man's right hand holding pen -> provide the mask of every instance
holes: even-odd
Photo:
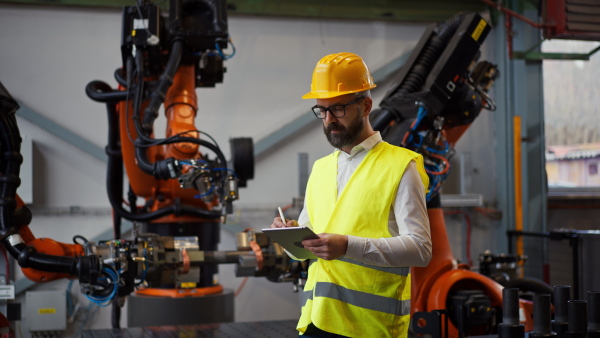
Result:
[[[335,234],[321,233],[323,234],[318,234],[319,239],[307,240],[302,241],[304,248],[310,250],[319,258],[327,260],[333,260],[345,255],[348,245],[348,236]],[[273,222],[270,228],[279,228],[299,226],[297,221],[293,220],[286,220],[284,216],[281,208],[278,208],[280,217],[275,217]]]
[[[284,224],[284,222],[280,217],[276,217],[271,225],[271,228],[277,228],[290,227],[294,227],[298,226],[298,223],[296,221],[292,220],[286,220]]]
[[[278,209],[280,216],[281,217],[275,217],[273,222],[271,226],[271,228],[296,227],[298,225],[297,221],[293,220],[286,220],[283,214],[281,207],[278,208]]]

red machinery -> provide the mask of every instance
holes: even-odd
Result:
[[[558,0],[548,0],[541,3],[542,7],[543,17],[545,23],[544,27],[544,38],[549,39],[557,38],[562,39],[583,40],[600,41],[600,15],[598,3],[594,2]]]

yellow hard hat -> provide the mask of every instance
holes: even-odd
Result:
[[[361,57],[352,53],[338,53],[328,55],[319,60],[313,72],[311,88],[311,91],[302,96],[302,99],[325,98],[330,98],[352,93],[368,90],[376,87],[366,65]]]

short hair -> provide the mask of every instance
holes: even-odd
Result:
[[[367,90],[363,91],[355,93],[355,99],[357,99],[371,97],[371,93],[370,90]]]

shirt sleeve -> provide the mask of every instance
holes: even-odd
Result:
[[[393,237],[375,239],[352,236],[348,235],[348,246],[345,257],[366,264],[387,267],[427,266],[431,258],[431,252],[432,248],[429,221],[425,198],[425,188],[420,178],[415,162],[411,161],[407,167],[400,182],[390,217],[390,226],[393,222],[391,217],[395,218],[396,227],[389,230]]]
[[[306,197],[304,200],[304,205],[298,218],[298,222],[299,226],[311,228],[312,230],[312,225],[310,222],[310,221],[307,210]]]

